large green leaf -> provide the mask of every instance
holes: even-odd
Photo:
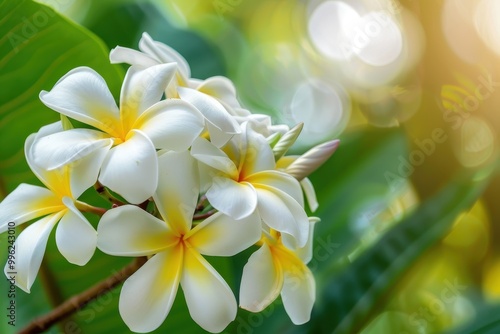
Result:
[[[0,131],[0,183],[3,187],[0,197],[13,189],[21,182],[35,182],[24,159],[23,144],[29,134],[37,131],[41,126],[59,120],[59,114],[45,107],[40,101],[38,95],[41,90],[50,90],[58,79],[70,70],[78,66],[88,66],[94,69],[104,77],[113,93],[118,94],[123,76],[122,68],[109,64],[108,51],[105,46],[98,38],[88,31],[58,15],[51,8],[26,0],[13,1],[1,0],[0,6],[0,77]]]
[[[479,197],[486,186],[491,165],[487,169],[465,175],[452,182],[432,198],[423,203],[416,211],[399,224],[393,228],[372,247],[360,256],[347,268],[331,278],[330,282],[323,290],[312,320],[309,326],[309,333],[352,333],[363,326],[380,306],[383,296],[389,292],[395,283],[419,256],[444,235],[459,214],[470,207]]]

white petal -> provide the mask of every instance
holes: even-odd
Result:
[[[120,295],[119,304],[119,312],[125,323],[132,331],[140,333],[150,332],[156,329],[163,323],[171,308],[176,296],[180,278],[182,265],[182,252],[178,252],[178,247],[173,247],[155,255],[144,264],[140,269],[127,279],[123,285]]]
[[[240,103],[238,101],[236,97],[236,90],[232,81],[225,77],[219,76],[214,76],[216,77],[211,77],[203,81],[201,85],[197,87],[197,90],[201,92],[214,97],[222,101],[232,107],[240,107]]]
[[[206,122],[206,126],[210,137],[210,142],[219,148],[223,147],[234,135],[235,134],[229,134],[221,130],[220,129],[209,122]]]
[[[207,198],[214,208],[237,220],[247,217],[254,212],[257,204],[257,196],[255,190],[251,184],[244,182],[240,183],[228,178],[220,177],[214,177],[213,180],[212,185],[206,194]]]
[[[243,270],[242,281],[241,281],[239,298],[241,307],[252,312],[260,312],[273,302],[279,296],[283,282],[283,274],[279,263],[275,262],[268,245],[264,244],[261,248],[252,254],[249,259]]]
[[[339,145],[339,140],[332,140],[334,141],[327,142],[317,146],[311,149],[305,153],[293,162],[287,167],[285,171],[300,181],[309,175],[318,168],[335,152]]]
[[[315,212],[317,209],[319,205],[317,199],[314,187],[311,181],[306,177],[300,181],[300,184],[302,188],[308,203],[311,212]]]
[[[141,39],[139,43],[139,49],[149,55],[152,56],[160,62],[165,63],[175,62],[184,76],[189,77],[191,74],[189,65],[185,59],[178,52],[172,48],[160,42],[154,41],[150,36],[150,35],[144,32]]]
[[[180,151],[187,150],[204,129],[204,122],[203,117],[196,108],[184,101],[176,99],[169,99],[157,103],[143,113],[134,126],[144,132],[151,140],[156,148]]]
[[[303,208],[289,195],[278,190],[268,187],[259,186],[256,190],[258,198],[258,209],[262,219],[268,226],[275,230],[293,237],[294,238],[286,238],[283,235],[283,241],[286,246],[291,249],[299,248],[304,246],[308,240],[309,228],[309,220]],[[291,242],[295,239],[295,243]]]
[[[70,164],[70,169],[69,174],[71,191],[73,198],[77,198],[86,190],[91,187],[96,183],[101,166],[112,145],[111,139],[107,146],[97,149],[83,158],[76,161]]]
[[[312,309],[315,301],[316,293],[314,278],[308,267],[305,266],[289,271],[285,269],[283,287],[281,293],[283,303],[286,311],[292,321],[296,325],[300,325],[309,321]]]
[[[201,162],[220,171],[233,178],[237,178],[238,174],[238,170],[233,161],[221,150],[205,139],[201,138],[197,138],[193,143],[191,150],[191,155]]]
[[[164,250],[174,242],[173,235],[164,221],[160,220],[136,206],[128,205],[124,205],[119,207],[109,210],[102,216],[97,229],[98,236],[97,243],[98,248],[105,253],[118,256],[144,256],[154,254]]]
[[[117,46],[110,51],[110,61],[112,64],[121,63],[127,63],[125,64],[147,67],[157,65],[160,63],[148,55],[136,50],[124,47]]]
[[[269,170],[253,174],[245,179],[245,181],[249,182],[256,187],[260,185],[268,186],[280,190],[289,195],[294,199],[303,207],[303,197],[299,182],[291,176],[285,173],[278,171],[273,170]]]
[[[314,225],[320,221],[320,219],[316,217],[309,217],[309,232],[308,239],[304,247],[296,249],[295,253],[306,265],[312,259],[313,255],[313,248],[314,230]]]
[[[119,112],[113,97],[108,88],[104,79],[95,71],[87,67],[79,67],[69,72],[59,80],[50,92],[42,91],[40,94],[41,101],[50,108],[59,112],[71,118],[93,126],[99,129],[115,136],[119,122]]]
[[[71,263],[82,266],[86,264],[94,254],[97,242],[97,234],[95,230],[82,213],[78,211],[73,202],[70,198],[64,196],[63,201],[69,210],[62,217],[56,229],[56,243],[59,250],[64,257]]]
[[[122,196],[129,202],[137,205],[152,196],[157,186],[158,178],[158,167],[156,151],[151,141],[141,132],[137,130],[132,130],[129,134],[125,142],[111,149],[107,155],[102,165],[99,180],[102,184],[108,187]]]
[[[191,88],[178,87],[179,96],[184,100],[194,105],[212,125],[229,134],[233,134],[240,133],[241,131],[240,127],[236,120],[227,112],[223,105],[214,98]]]
[[[229,323],[235,319],[237,311],[237,305],[236,300],[230,288],[224,280],[210,264],[198,253],[192,248],[186,248],[183,274],[181,280],[181,284],[185,297],[189,312],[194,321],[204,329],[210,332],[215,333],[221,332]]]
[[[202,254],[210,256],[232,256],[246,249],[254,244],[260,239],[262,226],[260,218],[255,212],[247,217],[240,220],[235,220],[221,213],[216,213],[192,229],[186,237],[191,245],[195,248]]]
[[[44,254],[48,238],[52,229],[61,217],[62,213],[56,213],[43,218],[27,227],[17,238],[15,245],[15,271],[18,274],[7,274],[12,271],[7,265],[4,269],[7,276],[14,275],[15,277],[16,285],[26,292],[30,293],[30,289],[35,279],[41,264]]]
[[[268,170],[274,170],[276,165],[274,158],[273,152],[265,137],[257,133],[250,128],[247,123],[241,126],[246,129],[245,130],[242,136],[242,146],[243,158],[241,162],[242,166],[240,172],[243,178],[247,177],[258,172]]]
[[[64,209],[60,199],[50,191],[48,189],[23,183],[21,184],[4,199],[0,204],[0,234],[7,230],[9,222],[14,222],[16,226],[17,226],[30,220],[47,214],[59,211]]]
[[[195,159],[190,156],[189,152],[185,151],[183,152],[168,152],[160,156],[158,160],[160,173],[159,176],[158,187],[154,197],[155,202],[162,216],[174,230],[184,234],[191,228],[192,219],[197,203],[199,192],[199,183],[197,163]]]
[[[53,170],[85,157],[98,149],[106,147],[110,145],[113,141],[107,135],[99,131],[88,129],[72,129],[43,137],[34,142],[31,150],[32,158],[34,159],[33,163],[47,170]]]
[[[176,64],[160,64],[145,68],[141,66],[130,66],[127,72],[122,87],[120,97],[120,117],[125,126],[130,125],[147,109],[160,100],[168,84],[171,80],[176,70]]]

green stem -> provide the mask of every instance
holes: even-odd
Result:
[[[83,202],[77,201],[75,203],[76,208],[83,212],[88,212],[101,216],[105,214],[107,210],[103,208],[93,206]]]
[[[94,186],[95,189],[99,195],[108,201],[116,206],[121,206],[127,204],[122,201],[118,199],[112,194],[111,194],[107,188],[97,181]]]

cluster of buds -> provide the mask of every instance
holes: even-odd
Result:
[[[232,256],[253,246],[255,250],[244,267],[239,292],[239,306],[252,312],[260,312],[281,295],[285,309],[294,324],[308,322],[315,299],[315,280],[307,265],[312,256],[313,227],[319,219],[306,215],[304,196],[312,213],[318,207],[313,186],[306,177],[329,158],[338,146],[338,140],[316,146],[301,156],[285,155],[298,136],[302,126],[273,125],[269,116],[251,113],[240,105],[232,81],[223,77],[213,77],[203,80],[191,79],[189,65],[176,51],[144,34],[137,50],[117,47],[110,52],[110,62],[130,64],[122,86],[118,107],[103,78],[89,67],[76,67],[60,79],[50,91],[41,91],[40,98],[45,105],[61,114],[61,121],[45,126],[25,140],[25,155],[30,168],[46,187],[21,184],[0,203],[0,232],[5,232],[13,221],[17,225],[34,220],[16,239],[16,285],[28,293],[39,270],[50,232],[56,227],[55,240],[58,250],[71,264],[84,265],[91,260],[96,248],[110,255],[147,258],[146,263],[123,283],[118,309],[124,321],[133,332],[149,332],[159,327],[168,315],[180,284],[192,319],[208,332],[221,332],[236,316],[238,304],[230,286],[203,256]],[[92,187],[111,202],[106,209],[78,200],[83,192]],[[84,212],[95,213],[101,217],[96,229],[85,217]]]

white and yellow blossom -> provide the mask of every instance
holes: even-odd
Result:
[[[151,197],[156,188],[158,171],[156,149],[165,149],[179,151],[186,150],[203,129],[203,118],[196,108],[184,101],[178,99],[160,100],[166,87],[171,80],[176,70],[176,64],[163,64],[145,68],[132,66],[128,70],[123,83],[120,98],[120,109],[116,104],[102,77],[90,68],[80,67],[71,71],[58,81],[50,92],[42,91],[40,98],[44,104],[64,115],[90,125],[98,129],[74,129],[53,134],[40,139],[35,145],[34,152],[35,163],[49,170],[61,167],[99,148],[112,146],[103,162],[99,176],[99,182],[121,195],[128,201],[135,204],[142,202]]]
[[[250,257],[244,268],[240,290],[240,307],[253,312],[260,312],[273,302],[280,294],[286,311],[293,323],[299,325],[309,321],[311,312],[316,296],[316,287],[314,278],[310,270],[306,265],[312,258],[312,239],[314,225],[319,219],[312,217],[310,221],[310,231],[308,241],[304,247],[296,250],[291,250],[284,244],[280,233],[274,230],[267,230],[258,244],[262,246],[254,253]]]
[[[259,239],[261,233],[259,218],[255,215],[251,215],[244,219],[237,221],[218,212],[192,228],[192,220],[198,196],[199,186],[197,164],[188,152],[167,152],[159,157],[160,172],[159,186],[154,198],[162,219],[157,218],[135,206],[126,205],[108,211],[101,219],[98,229],[98,247],[106,253],[121,256],[151,256],[146,264],[142,267],[125,282],[121,292],[119,306],[121,316],[130,329],[137,332],[149,332],[160,326],[168,314],[176,295],[179,284],[182,288],[191,317],[204,329],[211,332],[220,332],[235,318],[237,309],[236,300],[229,286],[202,255],[221,256],[231,256],[249,247]]]
[[[212,168],[211,175],[211,184],[206,194],[208,200],[214,208],[236,219],[244,218],[257,211],[263,222],[271,228],[283,233],[284,242],[290,247],[303,247],[308,237],[308,223],[307,216],[303,207],[303,198],[299,183],[295,178],[286,173],[276,170],[276,165],[271,147],[263,136],[253,131],[246,123],[241,134],[232,138],[230,142],[220,150],[203,138],[196,139],[192,146],[191,153],[196,159]]]
[[[175,77],[166,88],[166,94],[168,98],[179,98],[193,104],[205,118],[206,128],[212,143],[219,147],[225,144],[233,135],[241,132],[238,122],[231,115],[247,114],[249,112],[242,109],[236,97],[236,91],[232,82],[227,77],[217,76],[202,80],[191,78],[191,71],[188,63],[177,51],[162,43],[153,40],[147,33],[144,33],[139,43],[139,48],[142,52],[119,46],[110,51],[110,59],[112,63],[125,63],[135,66],[151,67],[160,64],[177,64],[177,71]]]
[[[89,206],[76,200],[84,191],[96,182],[98,171],[108,148],[104,147],[93,152],[72,166],[67,165],[60,168],[48,171],[41,168],[33,163],[33,144],[41,137],[62,131],[61,121],[42,128],[37,134],[33,134],[28,137],[25,144],[25,153],[27,162],[31,169],[38,178],[47,188],[26,184],[21,184],[0,203],[0,233],[6,231],[9,222],[13,222],[17,226],[33,219],[44,217],[26,228],[18,237],[15,243],[15,252],[16,256],[15,269],[5,267],[5,272],[17,272],[15,282],[24,291],[29,292],[39,269],[50,233],[55,225],[59,222],[56,232],[56,243],[59,250],[64,257],[73,264],[82,265],[86,264],[92,256],[96,248],[97,236],[95,230],[78,209]]]

